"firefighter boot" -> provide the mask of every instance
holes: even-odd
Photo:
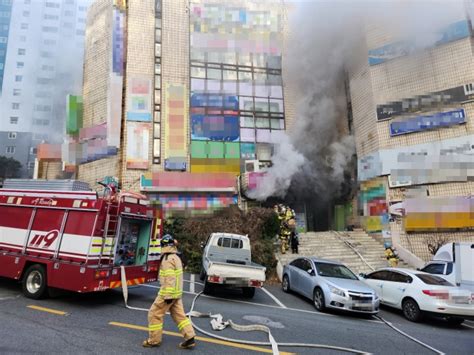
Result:
[[[194,347],[196,345],[194,337],[193,337],[179,344],[179,347],[183,349],[190,349]]]
[[[151,343],[148,339],[146,340],[142,343],[142,346],[146,348],[150,348],[159,347],[161,345],[161,341],[160,343]]]

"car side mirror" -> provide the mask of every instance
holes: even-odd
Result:
[[[417,271],[421,271],[421,269],[420,268],[416,268]]]
[[[314,275],[314,270],[312,269],[308,269],[307,271],[309,275]]]
[[[201,241],[200,245],[201,249],[204,249],[205,246],[203,241],[202,243]]]
[[[363,273],[359,273],[359,277],[365,279],[367,278],[367,274]]]

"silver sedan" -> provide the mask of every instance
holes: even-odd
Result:
[[[371,288],[363,283],[359,279],[352,271],[342,264],[336,261],[314,258],[308,258],[302,257],[294,260],[283,268],[282,287],[285,292],[294,291],[312,300],[316,309],[320,311],[330,308],[368,314],[374,314],[378,313],[379,307],[379,299],[375,291]]]

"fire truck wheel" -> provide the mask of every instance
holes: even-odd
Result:
[[[43,266],[38,264],[34,264],[29,267],[26,271],[23,277],[22,284],[23,288],[23,292],[26,297],[34,299],[39,299],[45,296],[47,292],[46,272]]]

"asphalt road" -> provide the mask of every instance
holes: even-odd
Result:
[[[113,290],[103,293],[83,295],[58,291],[52,298],[38,301],[25,298],[21,295],[21,286],[12,280],[0,279],[0,354],[21,353],[51,354],[66,353],[80,354],[85,353],[109,354],[116,353],[189,353],[176,347],[181,339],[176,327],[168,315],[165,320],[163,344],[159,349],[143,349],[140,344],[147,336],[147,312],[125,308],[121,292]],[[239,292],[223,290],[216,293],[215,297],[202,296],[197,300],[195,310],[205,313],[221,313],[225,319],[231,319],[238,324],[266,324],[278,342],[305,343],[314,343],[351,348],[376,354],[429,354],[433,352],[396,332],[379,320],[338,313],[319,313],[315,311],[310,301],[294,294],[284,294],[278,286],[267,286],[266,291],[258,290],[253,300],[244,299]],[[422,323],[416,324],[406,321],[399,312],[389,309],[382,309],[380,316],[410,335],[436,349],[447,354],[474,354],[474,322],[467,322],[460,326],[450,326],[441,320],[429,319]],[[227,353],[232,354],[271,352],[269,347],[251,346],[219,341],[199,333],[198,345],[190,352],[194,354]],[[159,289],[154,285],[132,287],[129,291],[129,306],[148,309]],[[230,329],[215,333],[221,336],[256,341],[268,341],[267,334],[260,332],[238,332]],[[196,293],[202,290],[201,285],[186,282],[183,300],[188,311]],[[290,347],[280,347],[280,351],[300,354],[343,353],[336,351]],[[194,319],[196,324],[209,332],[213,332],[208,319]]]

